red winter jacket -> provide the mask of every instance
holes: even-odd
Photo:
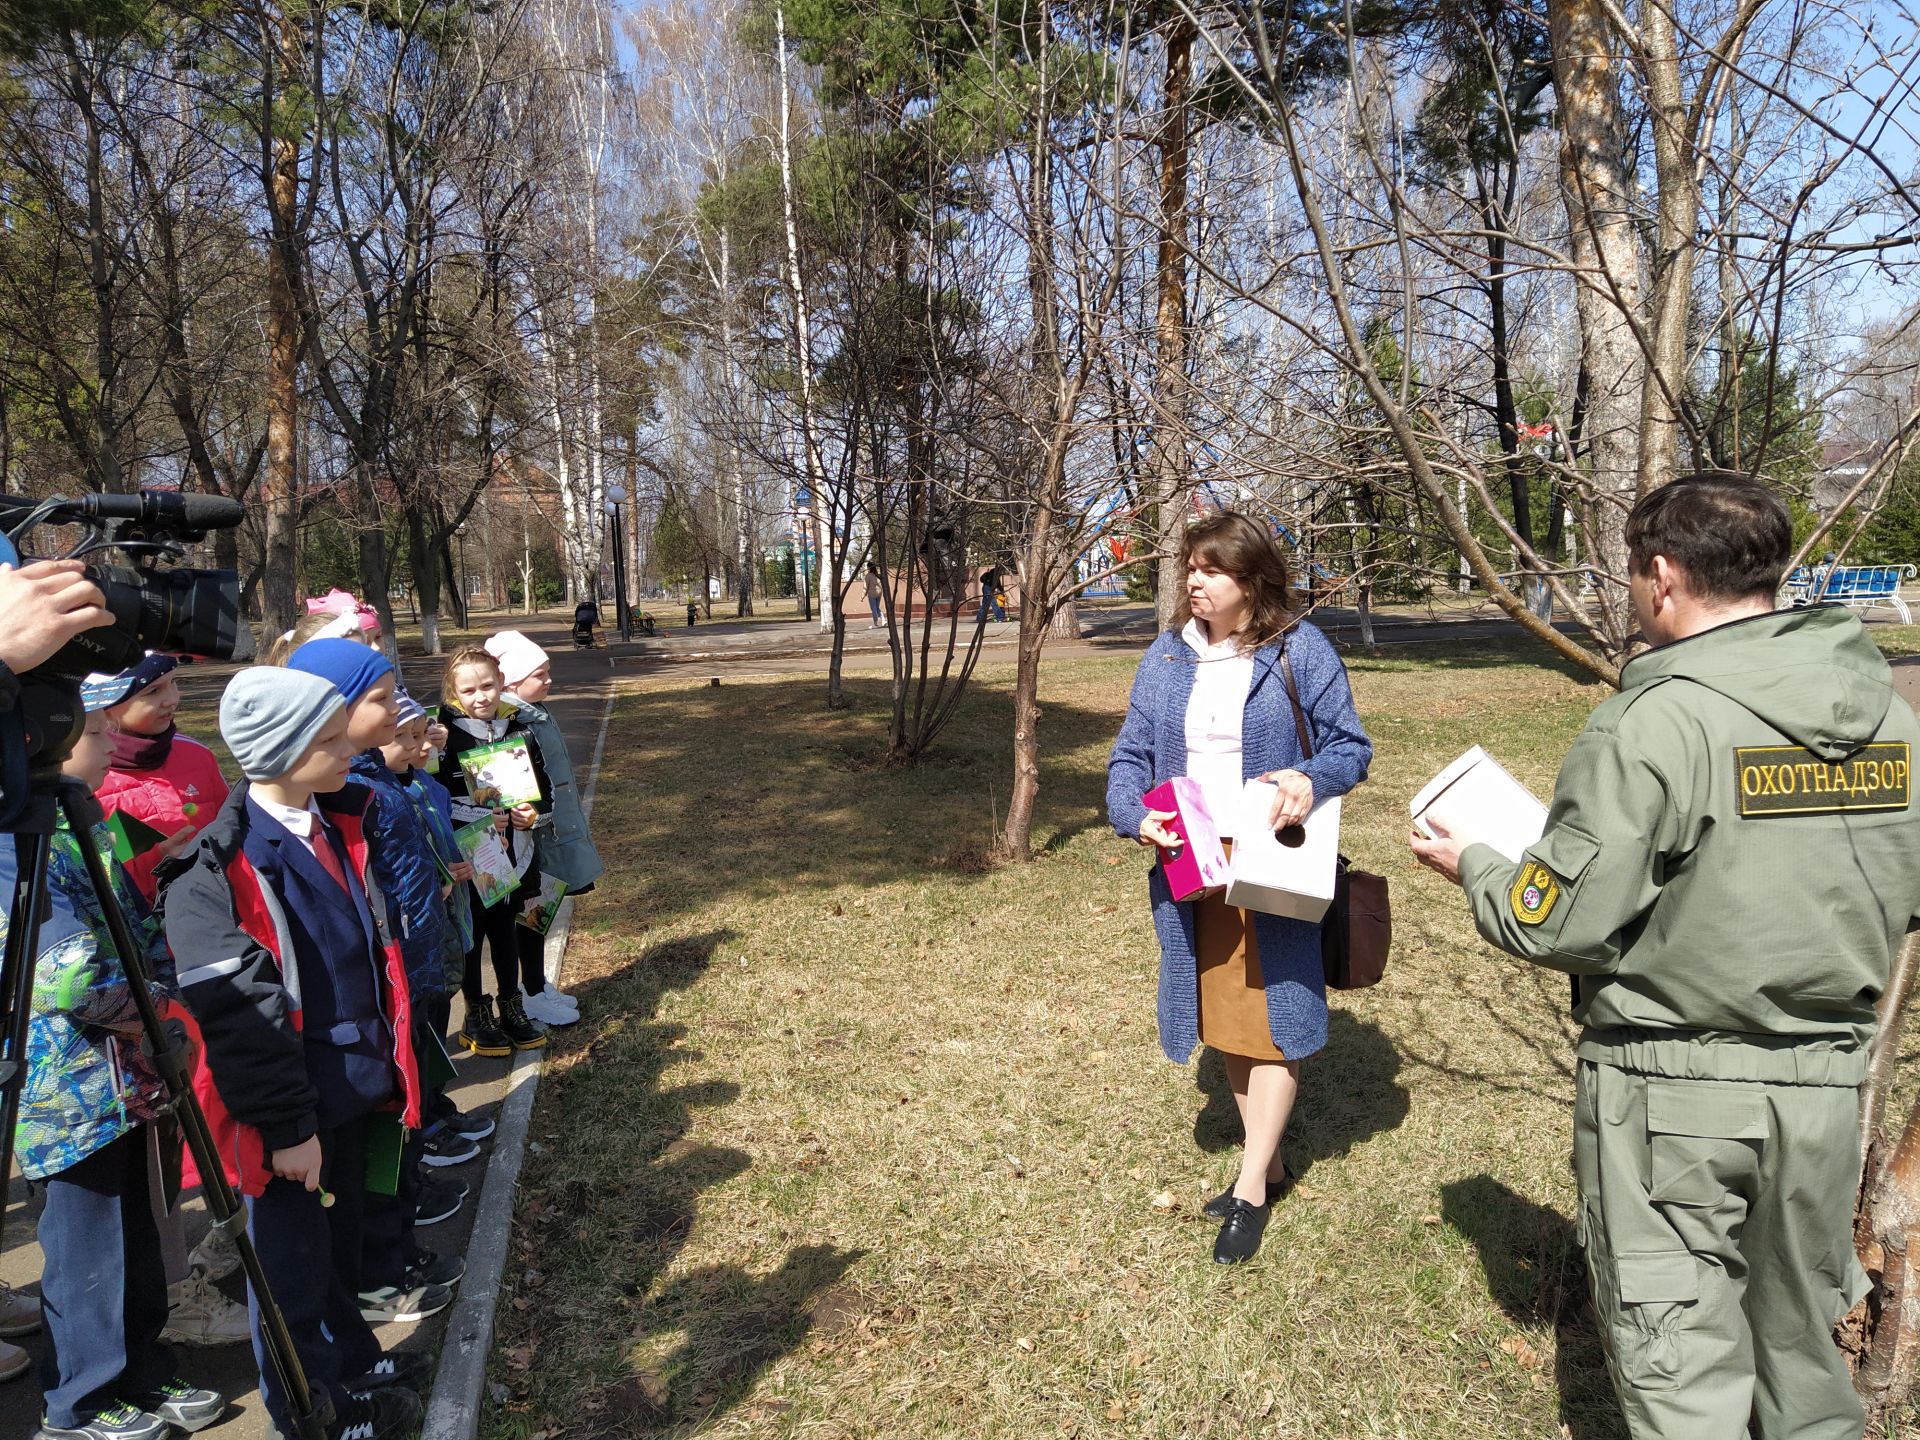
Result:
[[[96,796],[108,816],[122,810],[168,838],[189,825],[196,833],[206,827],[219,812],[230,791],[211,748],[177,733],[162,764],[152,769],[110,769]],[[144,899],[152,906],[156,898],[155,869],[162,858],[156,849],[134,858],[124,867]]]
[[[391,1041],[392,1074],[380,1086],[382,1096],[397,1096],[403,1126],[421,1126],[421,1088],[411,1038],[411,1002],[403,958],[387,901],[373,877],[363,827],[369,792],[360,784],[317,799],[342,841],[373,918],[381,952],[373,958],[358,944],[310,953],[280,896],[264,880],[255,862],[269,863],[254,834],[243,783],[187,854],[165,864],[164,929],[176,959],[180,991],[190,1016],[196,1054],[193,1085],[230,1180],[245,1194],[260,1195],[271,1178],[270,1151],[294,1147],[320,1130],[322,1111],[355,1105],[352,1095],[318,1093],[314,1064],[337,1058],[325,1027],[306,1037],[303,994],[308,984],[327,983],[338,967],[378,962],[379,1008]],[[392,1098],[368,1097],[367,1108],[395,1108]]]

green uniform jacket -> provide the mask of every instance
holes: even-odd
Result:
[[[1912,806],[1912,761],[1920,723],[1892,690],[1891,671],[1854,615],[1840,608],[1808,608],[1741,620],[1640,655],[1624,668],[1621,692],[1598,707],[1561,767],[1544,836],[1514,864],[1484,844],[1466,847],[1460,872],[1480,934],[1507,952],[1578,976],[1575,1016],[1584,1026],[1580,1056],[1646,1073],[1708,1079],[1858,1084],[1892,954],[1920,908],[1920,814]]]

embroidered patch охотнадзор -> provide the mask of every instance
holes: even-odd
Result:
[[[1735,747],[1739,813],[1743,818],[1905,810],[1910,806],[1910,748],[1907,742],[1872,743],[1839,762],[1827,762],[1798,746]]]
[[[1522,924],[1533,926],[1544,922],[1562,894],[1562,887],[1558,878],[1541,863],[1530,860],[1523,863],[1510,891],[1510,903],[1515,918]]]

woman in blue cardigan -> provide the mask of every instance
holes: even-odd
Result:
[[[1187,581],[1179,628],[1160,635],[1141,662],[1109,765],[1108,810],[1115,831],[1144,845],[1175,846],[1170,812],[1148,811],[1141,797],[1167,779],[1186,775],[1198,781],[1225,834],[1246,779],[1273,781],[1279,790],[1269,822],[1276,831],[1303,820],[1316,802],[1345,794],[1365,778],[1373,748],[1356,714],[1344,666],[1324,634],[1289,614],[1287,563],[1268,530],[1248,516],[1223,512],[1193,525],[1182,547]],[[1149,890],[1161,954],[1157,1017],[1163,1051],[1182,1064],[1202,1042],[1222,1051],[1247,1138],[1236,1185],[1205,1207],[1223,1221],[1213,1256],[1223,1264],[1252,1259],[1286,1177],[1279,1148],[1296,1095],[1301,1061],[1325,1047],[1328,1026],[1319,925],[1230,907],[1217,889],[1187,903],[1173,901],[1160,865],[1150,871]],[[1280,664],[1283,650],[1295,678],[1315,753],[1304,758]]]

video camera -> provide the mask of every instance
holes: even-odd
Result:
[[[238,526],[244,517],[243,505],[226,497],[150,490],[127,495],[96,494],[39,501],[0,495],[0,563],[18,564],[27,538],[41,525],[84,525],[91,532],[61,558],[81,558],[114,548],[123,553],[131,565],[88,564],[86,574],[101,591],[114,623],[81,633],[35,669],[20,676],[21,696],[11,715],[0,718],[0,833],[17,831],[25,824],[51,823],[50,813],[30,821],[35,793],[56,775],[85,722],[79,692],[88,673],[122,671],[151,648],[206,658],[246,661],[254,657],[253,637],[241,610],[241,584],[235,571],[169,567],[186,558],[185,545],[203,540],[210,531]]]

